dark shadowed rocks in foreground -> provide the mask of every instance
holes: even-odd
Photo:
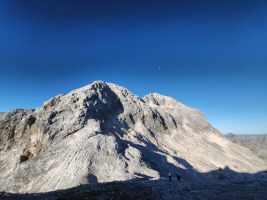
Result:
[[[267,200],[267,174],[262,173],[252,174],[242,173],[237,173],[226,168],[214,171],[208,173],[198,174],[198,176],[202,176],[207,181],[199,182],[189,183],[182,179],[179,183],[174,176],[171,182],[166,177],[159,180],[137,179],[126,181],[105,183],[97,184],[83,185],[68,189],[51,192],[34,194],[20,194],[0,193],[0,199],[29,200],[33,200],[37,199],[44,200],[79,200],[90,199],[94,200],[98,199],[131,200],[171,200],[175,199],[188,200],[188,199],[195,200],[241,200]],[[230,174],[233,177],[246,177],[242,181],[238,180],[228,179]],[[207,177],[211,176],[217,177],[212,181]]]

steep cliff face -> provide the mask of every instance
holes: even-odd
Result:
[[[134,95],[126,89],[114,84],[98,81],[89,85],[71,92],[65,95],[61,94],[51,99],[35,110],[18,110],[0,114],[0,190],[12,192],[41,192],[72,187],[80,184],[132,179],[142,177],[149,177],[158,178],[170,172],[179,172],[184,179],[189,181],[199,178],[198,173],[206,172],[227,166],[238,172],[254,172],[262,170],[265,166],[264,161],[252,154],[250,150],[232,143],[221,135],[218,131],[209,124],[203,113],[182,104],[169,97],[154,93],[146,96],[142,99]]]

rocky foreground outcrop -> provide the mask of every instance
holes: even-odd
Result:
[[[81,184],[140,178],[158,178],[165,175],[169,172],[180,174],[184,180],[191,181],[202,178],[199,174],[227,167],[236,172],[247,172],[251,173],[264,170],[266,165],[265,161],[256,156],[248,149],[231,142],[209,124],[203,113],[195,109],[190,108],[169,97],[154,93],[146,96],[142,99],[134,95],[126,89],[114,84],[98,81],[89,85],[71,92],[65,95],[61,94],[44,103],[44,105],[34,110],[17,110],[0,114],[0,191],[15,192],[43,192],[73,187]],[[212,175],[204,178],[213,179]]]

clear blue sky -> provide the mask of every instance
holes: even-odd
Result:
[[[90,83],[95,80],[102,80],[122,85],[141,97],[150,92],[156,92],[173,97],[184,104],[197,108],[204,112],[212,124],[223,132],[233,132],[241,134],[258,133],[267,133],[267,1],[253,0],[249,1],[243,0],[188,0],[184,1],[174,0],[103,0],[87,1],[75,0],[71,1],[65,0],[0,0],[0,111],[8,111],[15,108],[35,108],[41,105],[46,100],[59,93],[66,93],[72,90]]]

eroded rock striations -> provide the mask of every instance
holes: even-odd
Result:
[[[16,110],[6,113],[1,113],[0,118],[0,190],[11,192],[42,192],[73,187],[81,184],[133,179],[143,177],[149,177],[158,178],[165,175],[169,172],[178,172],[184,179],[189,181],[202,178],[199,174],[222,168],[228,167],[237,172],[255,172],[263,170],[266,164],[263,160],[256,156],[248,149],[231,142],[209,124],[203,113],[182,104],[169,97],[154,93],[146,96],[142,99],[136,96],[124,88],[117,85],[100,81],[96,81],[90,85],[73,91],[65,95],[61,94],[44,103],[44,105],[34,110]]]

